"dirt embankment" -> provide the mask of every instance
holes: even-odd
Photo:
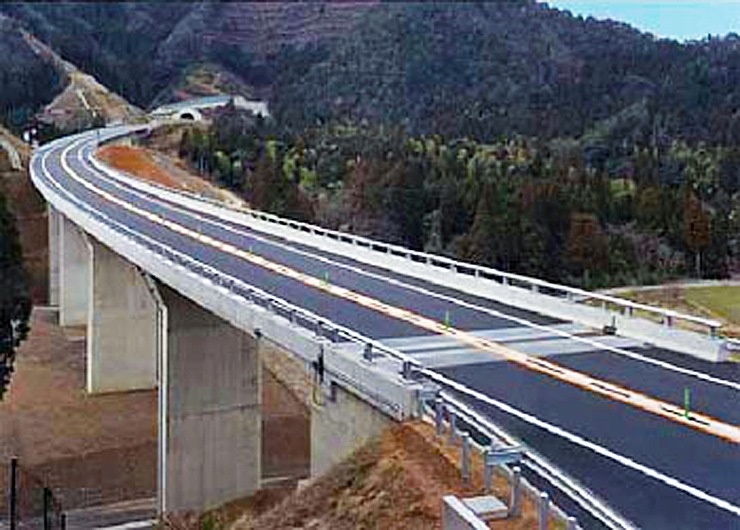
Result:
[[[102,148],[95,154],[99,159],[111,167],[123,171],[139,178],[179,190],[194,193],[210,199],[217,200],[235,206],[245,206],[244,202],[234,194],[217,186],[202,178],[189,173],[184,162],[166,153],[167,145],[173,142],[172,137],[157,140],[163,151],[152,149],[119,145],[110,145]],[[176,137],[179,133],[173,133]]]
[[[459,468],[459,450],[441,443],[435,436],[432,427],[422,422],[394,425],[378,439],[371,441],[325,475],[314,480],[266,511],[262,511],[263,505],[252,507],[243,503],[244,512],[235,522],[224,526],[230,530],[284,529],[338,530],[387,528],[392,529],[428,529],[441,528],[441,500],[444,495],[453,494],[462,497],[484,494],[482,462],[478,457],[473,460],[473,480],[468,485],[462,481]],[[525,497],[522,517],[492,523],[491,528],[506,530],[521,530],[536,527],[535,506]],[[503,481],[497,481],[494,490],[500,498],[507,499],[508,491]]]

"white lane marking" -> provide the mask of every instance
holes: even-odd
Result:
[[[701,500],[734,514],[740,515],[740,507],[663,473],[610,450],[587,439],[563,429],[480,392],[470,389],[431,370],[423,370],[424,374],[442,385],[452,389],[461,394],[465,395],[492,406],[504,412],[539,428],[623,465]]]
[[[125,191],[149,201],[158,203],[161,207],[175,211],[199,221],[205,222],[242,237],[249,237],[266,244],[281,248],[299,255],[309,257],[327,264],[394,285],[467,308],[475,310],[553,335],[572,340],[638,361],[653,365],[710,383],[740,391],[740,383],[724,379],[699,371],[683,367],[621,348],[608,345],[587,337],[580,337],[564,331],[528,321],[528,320],[475,304],[404,282],[395,278],[390,278],[349,265],[334,261],[327,257],[318,255],[257,235],[257,231],[245,225],[248,231],[241,231],[223,223],[201,215],[184,206],[162,201],[153,196],[121,184],[111,172],[108,177],[96,176]],[[98,171],[106,172],[105,166],[98,168],[82,158],[80,149],[77,153],[78,160],[92,172]],[[237,225],[242,223],[229,219],[228,222]],[[92,150],[90,146],[85,150]]]
[[[530,414],[522,412],[509,405],[472,390],[460,384],[430,370],[425,370],[427,376],[457,391],[489,404],[509,414],[578,445],[584,447],[613,460],[622,465],[639,471],[672,487],[680,489],[684,487],[689,489],[684,491],[694,496],[737,514],[740,513],[740,508],[726,501],[720,499],[671,477],[587,440],[556,426],[543,421]],[[64,193],[71,196],[71,192],[64,189],[52,176],[46,165],[46,153],[44,153],[41,165],[49,180]]]
[[[62,167],[74,179],[94,193],[111,203],[182,235],[199,241],[214,248],[221,248],[225,252],[319,290],[356,303],[438,334],[450,336],[481,350],[493,352],[528,369],[546,374],[554,378],[616,401],[624,403],[691,428],[725,439],[734,443],[740,443],[740,428],[700,413],[685,414],[681,407],[579,371],[564,367],[553,362],[522,353],[492,341],[475,336],[405,309],[387,304],[369,296],[335,285],[241,249],[162,217],[103,190],[74,172],[67,161],[69,151],[76,146],[77,142],[71,144],[62,151],[61,160]]]
[[[116,525],[112,526],[99,527],[95,527],[95,530],[130,530],[144,528],[150,528],[158,522],[154,518],[149,520],[134,521],[126,523]]]

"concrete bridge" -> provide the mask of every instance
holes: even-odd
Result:
[[[711,371],[710,365],[727,357],[726,343],[718,336],[718,323],[412,251],[255,212],[229,209],[193,196],[139,182],[102,165],[93,155],[98,143],[148,132],[146,127],[116,127],[57,140],[37,150],[31,162],[32,180],[49,203],[51,303],[59,306],[60,324],[88,326],[87,391],[102,392],[158,387],[158,511],[203,510],[258,490],[260,483],[260,358],[278,349],[300,358],[319,380],[323,405],[312,410],[312,474],[321,473],[391,422],[417,416],[421,398],[442,387],[455,392],[515,432],[600,495],[646,527],[676,520],[675,506],[702,509],[721,523],[740,515],[730,483],[739,464],[727,464],[713,480],[695,474],[693,465],[711,465],[711,457],[731,451],[740,438],[734,415],[719,403],[736,397],[740,383]],[[665,446],[645,431],[646,422],[661,427],[681,453],[704,448],[696,463],[676,460],[662,466]],[[688,414],[665,390],[689,385],[716,398]],[[635,487],[666,495],[674,505],[655,520],[644,515],[648,506],[628,493]],[[628,475],[628,488],[615,491],[608,478],[621,473]],[[676,325],[681,319],[704,332],[691,332]],[[637,317],[637,313],[658,315],[662,322]],[[599,363],[584,362],[591,354],[599,354]]]

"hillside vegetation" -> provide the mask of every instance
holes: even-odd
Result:
[[[268,99],[274,119],[267,122],[227,109],[210,130],[192,130],[180,139],[179,155],[259,208],[509,270],[589,287],[658,281],[678,276],[725,277],[738,267],[740,205],[740,37],[711,38],[685,44],[658,39],[618,22],[579,18],[531,0],[481,2],[399,2],[3,4],[0,9],[85,72],[144,107],[192,94],[231,91]]]

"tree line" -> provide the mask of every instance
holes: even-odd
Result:
[[[653,283],[680,276],[726,278],[736,260],[740,236],[740,149],[674,140],[667,143],[650,138],[612,149],[607,140],[600,148],[609,151],[605,157],[594,153],[595,138],[544,140],[519,136],[483,143],[468,137],[450,138],[439,135],[409,135],[403,129],[346,122],[307,128],[296,134],[293,128],[257,118],[231,107],[218,114],[209,130],[192,129],[182,135],[180,155],[211,178],[243,195],[256,208],[286,216],[495,267],[500,269],[590,288],[633,283]]]

